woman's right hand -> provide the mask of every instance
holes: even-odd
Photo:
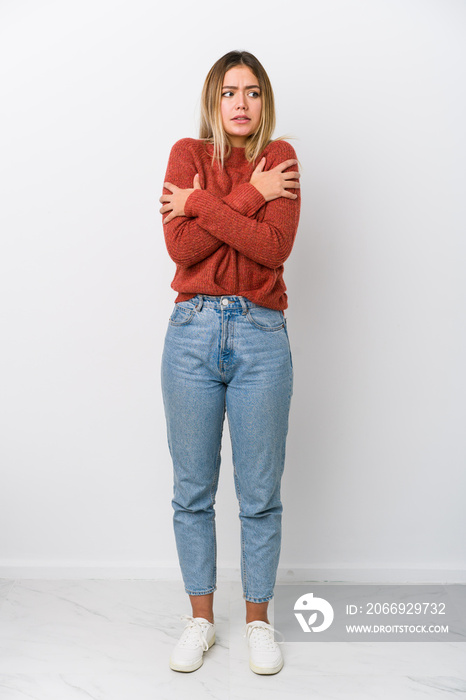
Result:
[[[267,202],[280,197],[284,197],[292,199],[296,199],[298,195],[289,191],[285,188],[299,188],[300,186],[298,179],[301,174],[297,171],[282,172],[288,168],[299,163],[294,159],[289,159],[279,164],[270,170],[264,171],[266,159],[263,157],[253,172],[250,181],[263,196]]]

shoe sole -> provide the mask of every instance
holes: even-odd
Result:
[[[192,672],[198,669],[202,666],[204,658],[204,653],[198,662],[194,664],[188,666],[184,666],[177,664],[173,663],[171,658],[169,664],[171,669],[175,671],[181,672],[185,672],[187,673]],[[216,640],[215,632],[212,639],[209,643],[209,650]]]
[[[278,673],[282,668],[284,664],[283,659],[278,666],[272,667],[264,667],[256,666],[250,662],[249,666],[252,671],[257,674],[262,675],[270,675]]]

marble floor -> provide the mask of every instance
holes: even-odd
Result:
[[[168,667],[169,654],[184,626],[179,616],[192,613],[181,582],[140,580],[74,580],[0,579],[0,700],[69,700],[90,698],[98,700],[263,700],[334,700],[404,700],[430,698],[466,698],[466,643],[396,643],[390,642],[286,643],[282,645],[285,662],[283,670],[275,676],[259,676],[249,671],[246,639],[242,636],[244,624],[244,604],[239,583],[220,582],[215,597],[216,643],[205,656],[204,665],[197,671],[188,675],[175,672]]]

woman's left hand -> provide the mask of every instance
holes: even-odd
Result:
[[[164,187],[172,192],[172,194],[163,194],[158,201],[165,205],[159,210],[162,215],[169,211],[171,213],[165,218],[163,223],[166,224],[174,218],[178,216],[185,216],[184,207],[189,196],[195,189],[201,189],[199,178],[199,174],[196,174],[193,182],[193,188],[182,189],[168,182],[164,182]]]

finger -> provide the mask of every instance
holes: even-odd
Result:
[[[163,219],[163,224],[166,224],[174,218],[173,214],[168,214],[164,220]]]
[[[295,159],[289,159],[285,161],[284,161],[276,166],[275,167],[274,169],[280,171],[286,170],[287,168],[298,164],[298,161]]]
[[[171,200],[172,195],[167,195],[165,194],[161,196],[158,201],[161,203],[172,201]]]
[[[284,186],[284,188],[300,188],[300,183],[296,181],[292,180],[293,181],[287,181]]]
[[[254,171],[254,173],[257,173],[262,172],[265,165],[266,160],[264,156],[260,161],[258,165],[256,167]]]
[[[297,194],[289,192],[286,190],[285,189],[283,196],[287,198],[294,199],[295,199],[299,196]]]
[[[300,178],[301,174],[299,171],[290,171],[282,173],[283,177],[286,179]]]
[[[167,204],[160,209],[160,213],[164,214],[165,213],[173,210],[173,205]]]
[[[197,172],[196,174],[193,181],[193,188],[196,189],[201,189],[199,174]]]
[[[177,189],[179,189],[176,186],[168,182],[165,182],[164,185],[165,188],[170,190],[173,192]]]

